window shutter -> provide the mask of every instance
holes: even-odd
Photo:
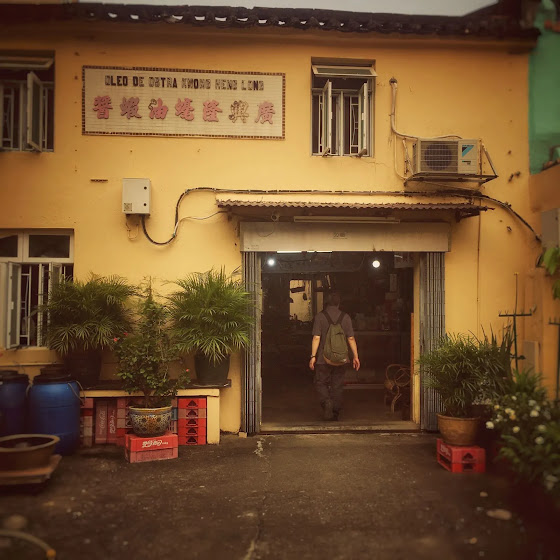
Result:
[[[19,341],[21,326],[21,264],[9,262],[8,265],[7,283],[8,287],[6,295],[7,297],[6,314],[7,318],[6,339],[6,348],[13,348],[19,345]]]
[[[27,76],[27,144],[37,151],[42,151],[43,127],[43,84],[34,72],[29,72]]]
[[[366,81],[360,90],[359,95],[359,120],[358,127],[359,131],[358,138],[359,147],[358,151],[363,155],[367,154],[368,144],[368,125],[369,121],[368,108],[368,85]]]
[[[321,127],[322,135],[321,134],[322,151],[322,155],[326,155],[330,153],[332,144],[332,84],[330,80],[326,82],[321,94],[322,102]]]

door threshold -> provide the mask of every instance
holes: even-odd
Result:
[[[263,435],[285,433],[301,434],[322,433],[362,433],[366,432],[371,433],[418,433],[421,431],[419,425],[411,421],[396,421],[369,423],[329,422],[320,422],[293,424],[266,422],[262,423],[260,432],[259,433]]]

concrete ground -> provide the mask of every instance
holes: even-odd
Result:
[[[28,532],[46,541],[56,550],[58,559],[207,559],[212,560],[305,559],[444,560],[467,559],[560,560],[559,520],[539,519],[538,511],[527,510],[508,481],[495,474],[451,474],[435,462],[435,436],[420,434],[343,434],[289,435],[247,437],[225,436],[219,446],[180,447],[179,459],[128,465],[120,448],[102,445],[63,459],[49,483],[38,493],[1,489],[0,520],[16,514],[24,516]],[[37,547],[0,538],[0,559],[28,560],[45,557]],[[510,520],[491,518],[487,512],[504,508],[513,514]]]

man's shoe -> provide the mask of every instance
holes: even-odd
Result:
[[[333,406],[331,401],[326,401],[324,405],[324,407],[323,416],[324,420],[332,420],[333,418]]]

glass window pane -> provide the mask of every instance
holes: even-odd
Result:
[[[70,236],[64,235],[34,235],[32,233],[29,237],[29,257],[35,258],[40,257],[63,258],[69,258],[70,254]]]
[[[0,236],[0,257],[18,257],[18,235]]]

